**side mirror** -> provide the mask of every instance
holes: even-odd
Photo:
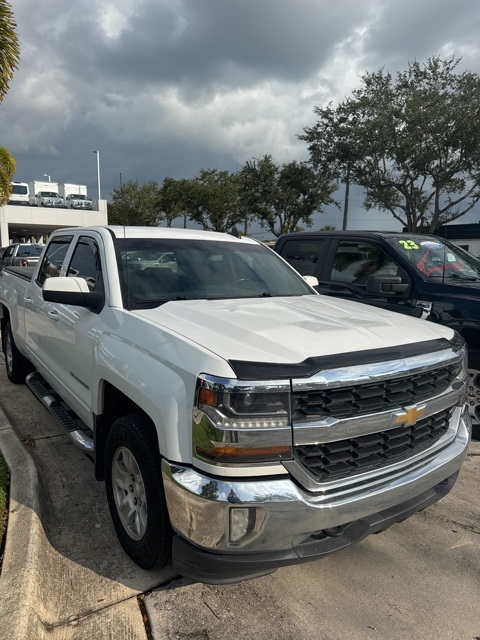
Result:
[[[42,295],[45,301],[57,303],[84,307],[96,312],[100,311],[104,307],[105,297],[103,292],[92,292],[89,288],[87,282],[84,278],[72,277],[52,277],[46,279],[43,284]]]
[[[401,276],[384,276],[373,274],[368,277],[366,284],[366,292],[368,293],[386,296],[394,296],[398,294],[407,292],[410,284],[402,282]]]
[[[318,286],[319,282],[317,278],[314,276],[307,275],[303,276],[304,280],[312,287]]]

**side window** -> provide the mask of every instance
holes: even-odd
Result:
[[[382,275],[398,275],[398,267],[386,253],[379,247],[371,243],[360,241],[341,241],[338,245],[331,271],[330,280],[336,282],[341,282],[365,287],[368,277],[373,274]]]
[[[49,244],[45,255],[42,261],[37,279],[37,283],[42,286],[45,280],[50,277],[56,277],[60,275],[61,269],[63,262],[71,243],[72,236],[64,236],[57,238]]]
[[[287,240],[281,250],[281,256],[302,275],[316,275],[316,264],[318,260],[319,253],[321,252],[324,245],[324,240],[319,239],[314,241],[308,240]]]
[[[88,237],[80,237],[72,257],[68,270],[67,275],[71,277],[74,276],[84,278],[92,291],[103,292],[103,282],[101,264],[99,250],[97,243],[92,239]]]

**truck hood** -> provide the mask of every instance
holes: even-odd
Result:
[[[432,323],[357,303],[319,295],[311,296],[221,300],[172,301],[154,309],[144,310],[134,312],[147,320],[183,336],[227,360],[279,363],[298,363],[309,357],[344,353],[397,346],[441,338],[452,338],[452,330]]]

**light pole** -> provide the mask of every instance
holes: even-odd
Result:
[[[51,180],[51,176],[47,174],[43,174],[43,176],[48,178],[48,182],[52,181]]]
[[[98,191],[98,199],[100,202],[101,197],[101,193],[100,172],[100,155],[99,150],[95,150],[93,151],[97,156],[97,171]]]

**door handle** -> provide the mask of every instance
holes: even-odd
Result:
[[[32,304],[33,300],[32,298],[25,298],[24,301],[25,304]]]
[[[57,321],[59,320],[59,316],[57,311],[49,311],[47,315],[53,320]]]

